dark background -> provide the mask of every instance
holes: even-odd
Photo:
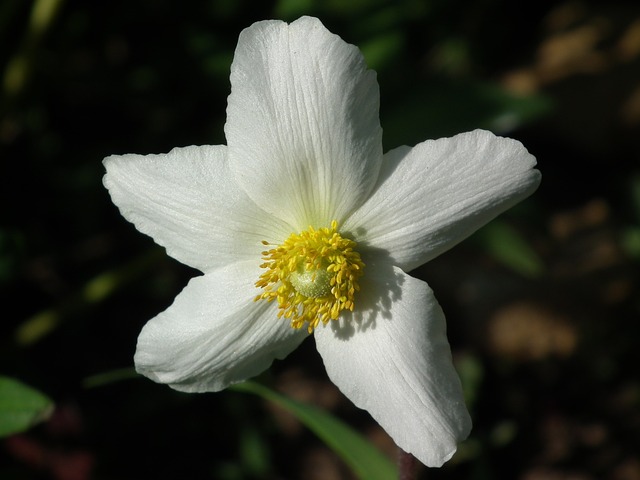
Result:
[[[51,396],[58,406],[49,422],[0,442],[0,479],[327,479],[352,478],[337,456],[287,414],[238,391],[188,396],[130,374],[136,338],[144,322],[168,306],[195,272],[173,260],[119,216],[102,185],[102,158],[109,154],[166,152],[175,146],[222,143],[230,64],[239,32],[258,19],[278,18],[290,21],[305,13],[319,17],[331,31],[361,48],[370,67],[378,71],[385,150],[480,127],[521,140],[538,159],[544,180],[537,193],[459,246],[413,273],[429,282],[448,316],[449,336],[475,424],[471,436],[442,470],[420,470],[421,479],[640,480],[639,282],[640,231],[640,6],[637,2],[605,1],[402,0],[160,1],[3,0],[0,4],[0,295],[0,373],[20,379]],[[367,414],[354,408],[328,380],[311,339],[260,380],[294,397],[320,406],[349,422],[393,457],[393,444]]]

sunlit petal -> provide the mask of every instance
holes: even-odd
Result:
[[[253,200],[264,209],[302,230],[310,226],[328,226],[333,219],[340,222],[366,199],[376,180],[382,156],[381,131],[378,116],[379,96],[375,73],[367,68],[359,50],[331,33],[316,18],[304,17],[288,25],[279,21],[259,22],[241,32],[231,69],[232,90],[228,100],[226,132],[231,166],[238,181]]]
[[[407,271],[425,263],[453,246],[498,215],[531,194],[539,185],[541,173],[533,168],[536,164],[535,158],[517,141],[496,136],[487,131],[478,130],[446,138],[424,142],[413,148],[401,147],[391,151],[385,155],[378,186],[367,202],[345,223],[344,228],[373,247],[387,251],[396,265]]]
[[[286,320],[277,318],[275,304],[253,301],[257,291],[253,284],[259,273],[256,262],[242,262],[217,269],[203,276],[193,278],[168,309],[158,315],[147,323],[139,336],[135,360],[136,370],[159,383],[165,383],[178,390],[192,392],[217,391],[256,375],[268,368],[274,359],[283,358],[300,344],[307,335],[306,330],[293,330]]]
[[[454,454],[458,443],[470,433],[471,421],[463,400],[461,385],[453,365],[446,335],[445,317],[432,292],[425,283],[407,275],[398,268],[379,263],[367,275],[367,282],[358,301],[358,312],[315,331],[316,343],[330,378],[355,405],[368,411],[402,449],[412,454],[427,466],[440,466]]]

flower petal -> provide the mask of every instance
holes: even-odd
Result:
[[[190,392],[219,391],[233,384],[254,376],[267,369],[275,358],[282,359],[296,348],[308,334],[304,329],[294,330],[286,319],[277,318],[277,306],[273,303],[253,300],[258,291],[253,284],[260,274],[256,262],[240,262],[192,279],[170,307],[147,323],[139,336],[135,360],[137,371],[157,382],[169,384],[173,389]]]
[[[408,272],[435,257],[470,235],[477,229],[533,192],[540,183],[540,173],[532,167],[537,163],[520,142],[511,139],[498,137],[487,131],[476,130],[449,138],[423,142],[413,148],[401,147],[388,152],[385,156],[376,190],[365,204],[344,223],[343,230],[352,232],[356,240],[388,252],[396,265]]]
[[[454,454],[458,443],[470,433],[471,421],[464,403],[460,382],[452,363],[450,350],[446,337],[445,317],[427,284],[409,276],[396,267],[377,268],[366,273],[367,283],[362,285],[361,298],[357,298],[356,312],[315,330],[316,343],[330,378],[355,405],[368,411],[403,450],[411,453],[427,466],[440,466]]]
[[[150,236],[159,244],[167,248],[167,253],[181,262],[206,272],[241,259],[259,259],[263,240],[279,243],[293,231],[279,220],[260,210],[235,182],[229,170],[224,146],[174,148],[170,153],[158,155],[128,155],[107,157],[104,161],[107,173],[104,178],[104,183],[123,216],[135,225],[138,230]]]
[[[231,93],[228,100],[226,132],[231,167],[238,181],[253,200],[264,209],[294,225],[298,231],[314,226],[328,226],[333,219],[340,222],[366,199],[376,180],[382,159],[381,130],[378,117],[379,95],[375,72],[367,70],[363,57],[355,46],[348,44],[327,30],[318,19],[303,17],[289,25],[279,21],[259,22],[241,32],[231,69]]]

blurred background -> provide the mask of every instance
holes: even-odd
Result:
[[[243,392],[183,395],[131,373],[136,338],[144,322],[167,307],[195,272],[175,261],[120,216],[102,185],[102,159],[109,154],[166,152],[175,146],[225,143],[223,131],[230,65],[239,32],[255,21],[270,18],[291,21],[304,14],[318,16],[331,31],[361,48],[370,67],[378,71],[385,150],[480,127],[518,139],[537,157],[544,181],[536,194],[452,250],[412,274],[430,283],[447,315],[450,340],[475,427],[452,461],[440,470],[420,469],[419,476],[428,479],[640,480],[640,282],[640,3],[632,1],[380,0],[160,1],[3,0],[0,4],[0,350],[0,374],[16,378],[48,395],[57,405],[48,421],[0,441],[0,479],[346,479],[354,477],[336,454],[286,412]],[[394,459],[394,444],[366,413],[355,408],[328,380],[311,338],[285,361],[277,362],[261,381],[294,398],[317,405],[349,423]]]

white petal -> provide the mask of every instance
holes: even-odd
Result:
[[[407,275],[396,267],[383,268],[379,265],[366,273],[367,282],[362,285],[361,297],[356,297],[356,312],[315,330],[315,339],[330,378],[355,405],[368,411],[403,450],[411,453],[427,466],[440,466],[452,456],[458,443],[470,433],[471,421],[464,403],[460,382],[452,363],[450,349],[447,341],[444,315],[428,286],[423,282]]]
[[[340,222],[366,199],[376,180],[382,158],[381,133],[378,116],[379,96],[375,72],[368,70],[358,49],[332,34],[315,18],[303,17],[289,25],[279,21],[268,21],[256,23],[241,33],[231,69],[231,93],[228,100],[226,132],[231,166],[238,181],[258,205],[302,230],[310,226],[328,226],[333,219]]]
[[[107,157],[104,162],[107,172],[104,178],[104,183],[123,216],[135,225],[138,230],[150,236],[159,244],[166,247],[168,254],[185,264],[206,271],[243,259],[259,259],[263,249],[262,240],[279,243],[293,231],[277,219],[259,209],[235,182],[229,171],[225,146],[191,147],[173,149],[170,153],[158,155],[128,155]]]
[[[388,252],[396,265],[408,272],[440,254],[465,238],[477,229],[533,192],[540,183],[540,173],[532,167],[537,163],[520,142],[511,139],[498,137],[487,131],[477,130],[447,138],[424,142],[413,148],[401,147],[387,153],[384,159],[377,188],[364,206],[345,222],[343,228],[368,245]]]
[[[264,301],[253,302],[254,297],[259,292],[253,285],[261,271],[255,262],[240,262],[192,279],[170,307],[147,323],[139,336],[135,360],[137,371],[157,382],[168,384],[177,390],[191,392],[217,391],[256,375],[268,368],[275,358],[284,358],[307,336],[306,329],[293,330],[287,320],[277,318],[277,304]]]

